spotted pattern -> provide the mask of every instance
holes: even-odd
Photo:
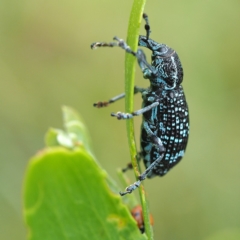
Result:
[[[186,149],[189,133],[189,115],[188,108],[183,89],[181,85],[183,78],[183,69],[179,58],[176,51],[164,44],[158,43],[148,37],[140,35],[139,38],[139,46],[146,47],[152,51],[152,59],[151,66],[148,66],[139,60],[139,65],[142,70],[144,78],[149,79],[150,81],[150,87],[142,92],[143,104],[143,108],[150,105],[154,102],[158,102],[159,105],[144,113],[141,131],[141,144],[142,154],[145,166],[147,168],[164,153],[162,160],[151,169],[147,176],[149,178],[156,176],[163,176],[175,165],[182,159]],[[145,59],[145,56],[143,52],[138,53],[144,55],[141,59]]]
[[[154,135],[160,139],[165,149],[164,157],[161,161],[148,175],[149,178],[156,176],[156,175],[161,176],[165,175],[169,170],[181,160],[185,152],[187,144],[189,132],[189,118],[188,109],[182,86],[179,86],[172,90],[167,90],[159,89],[155,91],[151,88],[147,89],[143,94],[143,108],[153,102],[149,100],[158,98],[159,104],[158,106],[143,114],[143,120],[141,134],[141,144],[143,160],[146,168],[158,158],[160,157],[160,152],[158,147],[153,144],[152,139],[146,131],[145,125],[149,126]]]

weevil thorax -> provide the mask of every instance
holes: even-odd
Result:
[[[158,44],[158,45],[152,52],[152,61],[151,65],[154,67],[155,71],[154,77],[152,77],[149,79],[153,87],[158,87],[166,90],[170,90],[175,88],[179,86],[181,83],[183,79],[183,71],[181,63],[176,51],[164,44]]]

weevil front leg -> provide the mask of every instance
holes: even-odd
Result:
[[[115,102],[125,97],[125,93],[121,93],[123,94],[120,94],[114,97],[107,101],[100,101],[96,103],[93,104],[94,107],[99,108],[106,107],[110,104]],[[140,92],[141,93],[145,91],[146,90],[145,88],[141,88],[136,86],[134,86],[134,94],[136,94]]]
[[[138,178],[139,180],[134,183],[126,188],[125,191],[126,192],[120,192],[121,197],[122,196],[132,192],[133,191],[140,186],[141,182],[144,181],[149,173],[150,172],[160,163],[163,158],[165,151],[165,149],[160,138],[157,137],[152,131],[149,126],[147,121],[146,120],[143,124],[143,128],[144,128],[147,134],[153,145],[159,149],[160,156],[151,164],[146,169]]]
[[[91,49],[96,49],[99,47],[112,47],[116,46],[120,47],[128,53],[129,53],[136,57],[138,61],[140,67],[144,75],[144,78],[148,78],[156,74],[156,69],[149,64],[146,60],[146,57],[143,51],[139,49],[137,52],[134,52],[127,44],[124,40],[119,38],[115,36],[115,37],[112,39],[117,41],[108,43],[104,42],[96,42],[91,44]],[[151,33],[147,31],[147,35]],[[138,44],[140,47],[140,42]],[[150,32],[150,29],[149,30]]]

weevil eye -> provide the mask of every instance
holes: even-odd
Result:
[[[158,51],[160,55],[165,54],[167,52],[167,48],[165,47],[161,47],[156,51]]]

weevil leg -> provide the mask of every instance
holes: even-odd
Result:
[[[140,179],[134,183],[126,188],[125,191],[126,192],[120,192],[121,197],[122,196],[132,192],[133,191],[140,186],[141,182],[146,179],[147,175],[160,163],[163,158],[165,151],[165,149],[162,143],[161,139],[154,135],[147,122],[145,121],[143,124],[143,128],[144,128],[148,136],[148,138],[150,138],[153,145],[157,147],[159,150],[160,155],[154,162],[150,164],[142,174],[138,177]]]
[[[158,165],[160,163],[164,155],[164,153],[162,153],[159,158],[154,161],[139,177],[139,180],[134,183],[126,188],[125,191],[126,192],[120,192],[120,195],[123,196],[129,193],[130,193],[140,186],[141,182],[146,179],[147,176],[149,172],[153,170],[157,164]]]
[[[124,168],[122,168],[122,172],[125,172],[133,168],[132,163],[128,163],[126,167]]]
[[[144,75],[144,78],[148,78],[156,74],[156,69],[152,66],[146,61],[146,56],[142,50],[140,49],[136,52],[133,51],[127,44],[123,39],[119,39],[118,37],[114,37],[114,40],[118,41],[120,47],[137,58],[138,62],[139,65]]]
[[[137,58],[138,62],[139,65],[143,73],[144,77],[144,78],[148,78],[152,76],[155,76],[157,70],[153,67],[146,61],[146,57],[143,51],[139,49],[137,52],[134,52],[127,44],[124,40],[119,38],[115,36],[113,39],[117,41],[108,43],[104,42],[96,42],[91,44],[91,48],[93,49],[97,49],[99,47],[111,47],[118,46],[125,50],[126,52],[131,54]],[[139,40],[138,46],[143,46],[147,47],[145,45],[141,45],[141,41]],[[140,37],[144,37],[143,36],[139,36],[139,38],[140,40]],[[144,36],[145,39],[146,37]]]
[[[123,94],[120,94],[114,97],[107,101],[100,101],[96,103],[93,104],[94,107],[99,108],[106,107],[110,104],[115,102],[125,97],[125,93],[121,93]],[[134,94],[136,94],[140,92],[142,93],[143,92],[147,89],[143,88],[142,88],[135,86],[134,89]]]
[[[147,62],[145,53],[142,51],[144,50],[138,49],[137,56],[138,64],[141,69],[142,73],[143,73],[143,77],[146,79],[148,79],[155,76],[157,71],[156,70],[156,69]]]
[[[125,93],[121,93],[123,94],[120,94],[114,97],[107,101],[100,101],[96,103],[93,104],[94,107],[99,108],[106,107],[110,104],[116,102],[116,101],[121,99],[125,97]]]
[[[111,113],[111,116],[116,117],[118,120],[123,119],[129,119],[142,114],[145,112],[146,112],[159,105],[159,102],[155,102],[143,108],[133,112],[134,113],[125,113],[119,112],[115,113]]]
[[[111,43],[103,42],[95,42],[90,45],[91,49],[97,49],[99,47],[112,47],[119,46],[118,42],[109,42]]]
[[[125,172],[133,168],[132,163],[128,163],[126,167],[124,168],[122,168],[122,172]],[[138,152],[136,156],[137,161],[140,162],[143,156],[142,157],[142,152]]]

